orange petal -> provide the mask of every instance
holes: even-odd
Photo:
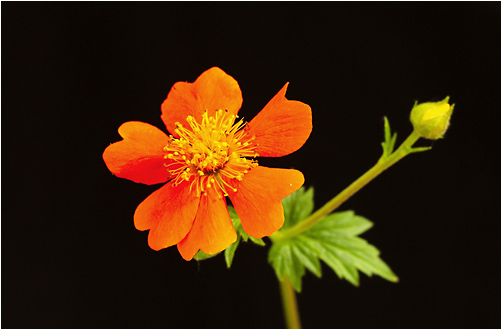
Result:
[[[278,157],[287,155],[299,149],[307,140],[312,130],[312,116],[310,106],[301,102],[288,100],[285,96],[288,84],[288,82],[268,103],[258,115],[249,122],[249,134],[256,137],[254,141],[257,145],[256,151],[259,156],[270,157]]]
[[[200,123],[204,111],[208,110],[209,116],[214,116],[216,110],[226,110],[236,115],[242,104],[242,93],[236,80],[217,67],[214,67],[202,73],[194,83],[182,82],[175,83],[161,107],[162,113],[161,117],[167,128],[173,136],[178,137],[174,131],[176,122],[180,122],[184,127],[189,127],[186,119],[190,114]]]
[[[281,200],[301,187],[304,182],[304,175],[299,171],[291,169],[278,169],[259,166],[248,172],[240,182],[236,180],[226,181],[232,186],[236,188],[237,192],[227,189],[229,196],[240,219],[245,232],[254,237],[259,238],[270,235],[282,227],[284,220],[284,214]]]
[[[230,218],[224,196],[218,196],[214,189],[210,189],[207,195],[202,195],[201,200],[193,226],[189,233],[177,246],[180,253],[185,260],[189,261],[200,249],[207,254],[215,254],[225,249],[236,240],[237,236]]]
[[[164,152],[163,149],[168,143],[168,136],[163,132],[154,126],[141,122],[126,122],[119,127],[118,132],[123,138],[123,140],[110,145],[105,150],[103,154],[103,158],[110,171],[118,177],[128,179],[138,183],[151,184],[166,182],[169,176],[165,166]]]
[[[190,182],[184,181],[174,188],[171,183],[167,183],[144,200],[137,208],[134,215],[134,222],[137,229],[142,231],[149,229],[148,244],[154,250],[159,250],[171,246],[180,242],[187,234],[192,226],[198,207],[200,198],[190,191]]]

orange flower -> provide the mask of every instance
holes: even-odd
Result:
[[[227,248],[237,237],[228,212],[225,196],[229,197],[239,216],[244,230],[250,235],[257,238],[271,235],[283,225],[284,218],[281,200],[302,186],[305,178],[301,172],[291,169],[276,169],[259,166],[256,156],[277,157],[292,153],[303,145],[311,133],[312,124],[310,107],[303,103],[286,99],[287,83],[254,119],[247,124],[241,119],[236,122],[237,113],[242,103],[242,95],[237,81],[218,68],[213,67],[200,75],[194,83],[180,82],[174,84],[162,106],[162,119],[171,135],[167,135],[155,127],[142,122],[127,122],[121,125],[118,131],[123,139],[107,147],[102,156],[110,171],[118,177],[149,185],[170,181],[146,198],[137,208],[134,215],[134,222],[137,230],[149,230],[148,243],[152,249],[159,250],[176,244],[180,253],[185,260],[191,260],[200,249],[208,254],[214,254]]]

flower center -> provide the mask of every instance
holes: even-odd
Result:
[[[164,158],[172,160],[166,167],[173,179],[173,186],[177,185],[184,181],[193,180],[189,189],[195,187],[198,196],[206,193],[207,189],[212,187],[218,191],[217,187],[221,188],[226,197],[226,187],[238,191],[222,178],[224,177],[240,181],[247,172],[258,165],[257,160],[244,158],[249,157],[255,158],[259,155],[253,150],[257,147],[249,142],[255,138],[246,135],[246,131],[241,129],[246,125],[242,119],[235,123],[237,116],[222,110],[217,110],[214,117],[209,117],[207,111],[203,114],[201,123],[197,122],[194,117],[188,116],[186,120],[191,128],[184,127],[177,121],[175,131],[181,138],[175,138],[171,135],[168,145],[163,149],[167,152]]]

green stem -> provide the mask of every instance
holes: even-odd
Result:
[[[413,149],[412,146],[420,137],[414,130],[411,135],[403,142],[399,148],[389,155],[383,155],[375,165],[335,197],[303,221],[290,228],[278,231],[269,237],[274,241],[287,239],[298,235],[309,228],[337,208],[348,199],[368,183],[388,168],[407,155],[413,152],[423,150],[421,149]]]
[[[283,308],[286,326],[289,329],[300,329],[301,327],[299,314],[295,291],[291,283],[287,278],[283,278],[280,282],[280,289],[282,298]]]

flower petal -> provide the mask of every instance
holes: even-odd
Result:
[[[207,195],[202,195],[196,217],[191,230],[188,234],[177,246],[180,253],[185,260],[189,261],[200,249],[207,254],[215,254],[225,249],[236,240],[237,236],[230,218],[224,196],[219,196],[213,189],[209,189]]]
[[[288,82],[249,123],[248,126],[250,136],[255,136],[254,142],[257,146],[256,152],[259,156],[268,157],[278,157],[287,155],[299,149],[307,140],[312,130],[312,116],[310,106],[301,102],[297,101],[288,100],[285,96],[288,85]]]
[[[165,166],[166,162],[163,149],[168,144],[168,136],[163,132],[154,126],[141,122],[126,122],[119,127],[118,132],[123,138],[123,140],[112,144],[107,147],[103,154],[103,158],[110,171],[118,177],[128,179],[135,182],[149,185],[166,182],[169,176]]]
[[[277,169],[258,166],[245,175],[242,181],[233,180],[230,182],[226,181],[238,190],[234,193],[231,189],[227,189],[228,194],[241,221],[244,231],[253,237],[260,238],[270,235],[282,227],[284,220],[284,214],[281,200],[301,187],[304,182],[304,175],[299,171],[291,169]]]
[[[194,117],[198,123],[201,121],[202,115],[208,109],[208,116],[214,116],[216,110],[226,110],[236,115],[242,104],[242,93],[236,80],[217,67],[214,67],[202,73],[194,83],[182,82],[175,83],[161,107],[162,113],[161,117],[167,128],[173,136],[179,137],[174,131],[177,121],[186,127],[190,127],[185,119],[190,115]]]
[[[142,231],[149,229],[148,244],[154,250],[159,250],[171,246],[180,242],[187,234],[190,230],[196,215],[200,199],[194,193],[190,191],[190,182],[184,181],[175,187],[170,183],[165,184],[164,186],[154,192],[141,203],[137,208],[134,215],[134,222],[137,229]]]

